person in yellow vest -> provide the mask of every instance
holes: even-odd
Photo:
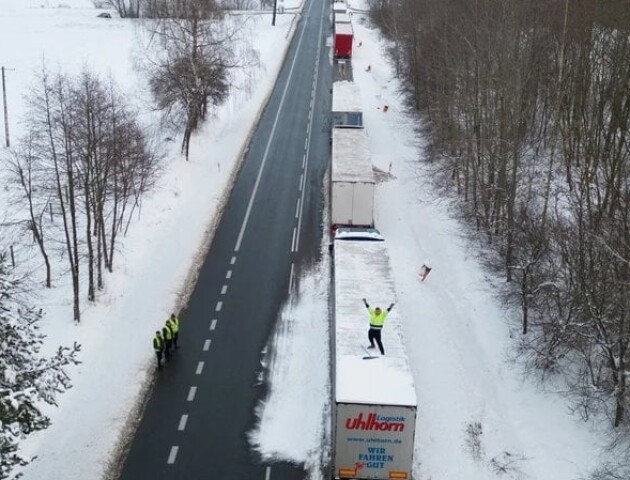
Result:
[[[384,311],[379,307],[372,309],[364,297],[363,299],[364,305],[368,310],[370,318],[370,327],[368,333],[368,338],[371,345],[367,347],[371,349],[375,348],[374,342],[376,341],[380,351],[381,355],[385,355],[384,349],[381,338],[381,332],[386,318],[394,306],[394,302]]]
[[[164,357],[167,362],[170,358],[171,354],[173,337],[173,333],[170,324],[168,319],[162,329],[162,333],[164,340]]]
[[[178,349],[178,339],[179,325],[180,325],[178,317],[173,313],[172,313],[170,317],[167,321],[170,325],[173,336],[173,349]]]
[[[164,340],[159,330],[157,330],[153,339],[153,347],[156,354],[157,360],[157,368],[161,370],[162,366],[161,363],[164,350]]]

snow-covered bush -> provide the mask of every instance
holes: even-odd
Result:
[[[42,402],[54,405],[56,395],[70,387],[69,378],[64,369],[65,365],[78,363],[76,357],[80,347],[77,343],[70,348],[60,347],[52,357],[45,357],[39,353],[44,337],[38,330],[38,322],[42,316],[42,310],[28,305],[19,290],[19,282],[10,274],[4,256],[0,254],[0,479],[8,479],[14,467],[28,462],[18,455],[19,441],[29,434],[49,427],[49,419],[39,410]]]

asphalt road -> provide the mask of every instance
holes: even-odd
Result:
[[[329,156],[330,62],[326,38],[330,36],[329,3],[325,0],[307,0],[285,63],[250,146],[186,310],[181,315],[180,350],[158,375],[120,476],[122,480],[159,479],[291,480],[305,478],[302,467],[280,462],[266,465],[249,447],[246,434],[254,427],[254,407],[264,393],[265,385],[259,385],[261,351],[269,339],[282,303],[286,298],[299,270],[315,260],[320,251],[323,201],[322,183]]]

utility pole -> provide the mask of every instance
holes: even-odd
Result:
[[[6,147],[10,147],[9,127],[8,118],[8,111],[6,91],[5,71],[5,67],[3,66],[1,67],[2,87],[3,98],[4,114],[5,133]]]
[[[276,20],[276,14],[277,4],[277,0],[274,0],[273,14],[272,19],[272,26],[275,26]]]

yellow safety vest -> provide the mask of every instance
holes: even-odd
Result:
[[[178,333],[179,329],[179,319],[176,317],[172,317],[174,318],[170,318],[168,321],[170,324],[173,333]]]
[[[163,335],[166,340],[172,340],[173,336],[173,333],[171,329],[170,325],[167,324],[162,330]]]
[[[153,340],[153,345],[156,352],[158,352],[162,350],[163,348],[163,339],[161,336],[155,335],[154,339]]]
[[[386,310],[381,310],[381,313],[377,315],[373,308],[367,308],[370,316],[370,327],[377,328],[382,328],[384,324],[386,318],[389,312]]]

